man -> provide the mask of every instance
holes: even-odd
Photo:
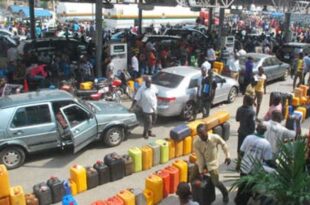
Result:
[[[255,75],[255,79],[257,79],[257,85],[255,87],[255,91],[256,109],[256,114],[257,118],[260,110],[261,102],[262,104],[263,95],[266,94],[266,82],[267,78],[265,74],[264,75],[264,70],[262,66],[260,66],[258,70],[258,74]]]
[[[215,94],[217,86],[217,84],[214,80],[213,77],[213,73],[211,69],[207,69],[207,66],[202,65],[201,72],[202,76],[199,78],[198,83],[198,98],[199,106],[202,111],[203,115],[203,118],[208,117],[210,112],[211,107]],[[207,74],[208,71],[208,76]]]
[[[253,108],[254,99],[250,96],[249,95],[245,95],[243,100],[243,104],[242,106],[238,108],[236,115],[236,121],[241,123],[240,124],[238,131],[238,145],[237,150],[239,156],[239,153],[241,145],[246,137],[247,136],[255,132],[255,112]]]
[[[296,123],[297,127],[296,131],[289,130],[280,123],[283,119],[282,113],[280,111],[276,110],[272,112],[271,116],[271,120],[262,123],[266,126],[267,130],[265,134],[265,138],[270,142],[272,148],[272,152],[276,154],[278,153],[281,146],[281,143],[285,142],[287,140],[292,140],[296,138],[301,132],[300,125],[300,121],[296,118]]]
[[[138,76],[139,78],[139,62],[137,56],[137,51],[135,51],[134,50],[133,55],[131,59],[132,76],[135,80]]]
[[[244,77],[243,82],[241,88],[242,94],[244,94],[246,88],[250,83],[251,78],[252,80],[253,74],[253,68],[254,66],[252,57],[248,57],[247,61],[245,62],[245,66]]]
[[[247,87],[245,93],[245,95],[247,95],[253,98],[254,100],[255,98],[255,88],[257,84],[257,79],[254,78],[256,77],[252,78],[251,82]],[[255,103],[254,104],[255,106]]]
[[[306,74],[305,69],[304,71],[304,67],[306,70],[306,67],[304,65],[304,60],[305,62],[303,55],[303,53],[299,53],[298,60],[297,58],[295,63],[296,69],[295,69],[296,71],[295,76],[293,82],[293,90],[295,89],[297,80],[299,77],[299,82],[297,86],[301,85],[299,84],[304,84],[304,74]]]
[[[310,54],[305,54],[305,57],[303,59],[303,80],[307,85],[307,82],[309,86],[310,82],[310,76],[308,77],[308,81],[305,82],[305,78],[308,72],[309,74],[310,70]]]
[[[240,149],[241,161],[241,177],[253,173],[254,163],[258,161],[262,163],[264,162],[273,167],[272,158],[272,151],[270,143],[264,138],[264,134],[266,131],[266,127],[260,122],[257,126],[256,133],[251,135],[247,136],[242,145]],[[248,201],[251,196],[251,192],[246,190],[250,188],[243,185],[239,187],[235,200],[235,203],[239,205],[246,205]]]
[[[137,92],[135,96],[134,100],[130,109],[132,111],[133,109],[137,104],[142,107],[143,114],[144,120],[144,127],[143,136],[146,140],[149,137],[154,137],[156,136],[152,134],[152,126],[155,122],[156,118],[157,106],[157,96],[156,96],[158,92],[157,88],[155,86],[151,85],[151,78],[146,76],[145,81],[145,85],[142,85]]]
[[[199,137],[196,138],[193,145],[194,147],[194,151],[197,156],[197,160],[198,170],[201,177],[205,174],[205,168],[207,168],[209,175],[210,173],[211,180],[215,187],[216,187],[222,192],[223,196],[223,203],[229,203],[229,197],[228,192],[226,188],[223,183],[219,181],[219,173],[218,150],[218,146],[220,145],[226,157],[225,162],[226,165],[229,165],[231,161],[230,156],[227,145],[223,139],[219,135],[215,134],[209,134],[204,124],[200,124],[197,128],[197,132]]]

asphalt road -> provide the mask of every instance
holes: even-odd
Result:
[[[106,148],[99,142],[93,143],[78,153],[74,155],[69,151],[54,150],[47,153],[42,153],[30,156],[23,167],[10,171],[10,180],[12,185],[22,185],[27,193],[32,192],[32,186],[37,183],[45,181],[52,176],[56,176],[62,179],[68,178],[70,166],[74,164],[80,164],[86,166],[92,166],[98,160],[102,160],[105,155],[112,152],[116,152],[120,154],[125,154],[129,148],[136,146],[140,147],[155,139],[146,140],[141,137],[142,127],[134,129],[132,134],[127,141],[123,142],[120,146],[112,148]],[[159,165],[147,171],[140,172],[124,178],[118,181],[112,182],[98,187],[80,194],[75,197],[80,205],[86,205],[97,200],[107,198],[113,196],[123,189],[132,187],[144,189],[144,179],[153,172],[167,165]],[[224,104],[218,105],[211,110],[211,114],[222,109],[228,111],[231,115],[230,124],[231,122],[231,133],[230,138],[227,142],[229,146],[232,158],[237,158],[236,148],[237,146],[237,132],[238,124],[235,120],[235,114],[237,109],[242,103],[242,98],[240,95],[233,104]],[[264,97],[262,106],[259,118],[267,111],[269,103],[269,96],[271,91],[292,92],[292,79],[285,81],[278,81],[267,86],[267,93]],[[169,137],[169,132],[171,128],[183,122],[176,118],[159,118],[158,123],[154,129],[156,135],[156,139]],[[220,170],[221,178],[228,187],[232,183],[227,180],[238,178],[238,173],[235,172],[233,164],[228,167],[222,163],[224,162],[224,154],[220,149]],[[222,198],[217,190],[217,201],[212,204],[222,204],[221,200]],[[309,120],[303,123],[303,127],[307,129],[309,126]],[[131,105],[128,101],[123,103],[127,106]],[[169,203],[162,202],[162,204],[174,204],[177,202]],[[231,202],[233,197],[234,193],[231,193]],[[170,160],[169,164],[173,163]]]

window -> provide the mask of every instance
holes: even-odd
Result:
[[[271,66],[272,62],[271,64],[271,58],[269,58],[265,59],[265,61],[263,63],[263,67]]]
[[[152,81],[153,84],[165,87],[172,88],[176,88],[180,84],[184,77],[176,74],[164,72],[160,72],[153,76]]]
[[[71,106],[63,110],[69,122],[71,127],[74,127],[85,121],[89,119],[88,114],[88,113],[84,111],[84,110],[77,106]]]
[[[51,122],[51,118],[50,111],[48,105],[38,105],[40,106],[35,106],[19,108],[16,112],[12,122],[11,127],[15,128],[29,126],[41,124],[49,123]]]
[[[191,79],[189,86],[189,88],[193,88],[198,87],[198,80],[196,77],[195,79]]]

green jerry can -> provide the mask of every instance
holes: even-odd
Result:
[[[142,171],[142,153],[141,149],[137,147],[134,147],[128,150],[128,152],[129,156],[131,157],[133,161],[134,169],[133,169],[135,173],[138,172]]]
[[[169,160],[169,145],[167,141],[166,140],[158,139],[160,140],[156,140],[156,145],[157,143],[160,147],[160,163],[163,164],[168,162]]]

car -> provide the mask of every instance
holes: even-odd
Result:
[[[7,63],[7,50],[11,47],[16,47],[17,45],[16,41],[11,38],[12,37],[6,36],[1,36],[0,34],[0,67],[5,67]]]
[[[240,56],[239,61],[239,67],[242,74],[245,69],[245,62],[247,61],[248,57],[252,57],[253,59],[254,65],[253,72],[254,74],[258,73],[258,69],[261,65],[264,68],[265,74],[267,78],[267,82],[273,81],[279,79],[285,80],[287,78],[288,72],[290,68],[290,65],[281,61],[275,56],[259,53],[248,53],[245,55]]]
[[[188,66],[177,66],[167,68],[154,75],[152,79],[152,83],[157,87],[158,91],[158,115],[166,117],[175,116],[181,116],[181,118],[185,120],[189,120],[194,119],[196,115],[197,99],[198,80],[201,75],[201,71],[199,68]],[[234,102],[235,99],[238,94],[239,90],[238,82],[231,78],[225,77],[214,73],[214,78],[218,85],[213,103],[213,104],[217,104],[226,101],[230,103]]]
[[[286,63],[292,64],[295,57],[299,55],[298,54],[302,52],[305,54],[310,54],[310,44],[306,43],[290,42],[285,44],[278,49],[276,53],[277,57],[282,61]]]
[[[75,153],[81,150],[95,140],[100,140],[109,147],[116,146],[126,139],[130,130],[139,125],[136,115],[130,112],[123,106],[117,103],[100,101],[83,101],[73,96],[66,91],[56,90],[46,90],[44,91],[32,92],[0,97],[0,163],[5,165],[9,169],[17,168],[23,164],[27,154],[29,154],[56,148],[63,148],[69,146],[73,147],[73,152]]]
[[[0,29],[0,36],[7,36],[11,37],[11,38],[19,41],[26,40],[27,38],[27,36],[20,35],[16,35],[13,33],[5,29]]]

